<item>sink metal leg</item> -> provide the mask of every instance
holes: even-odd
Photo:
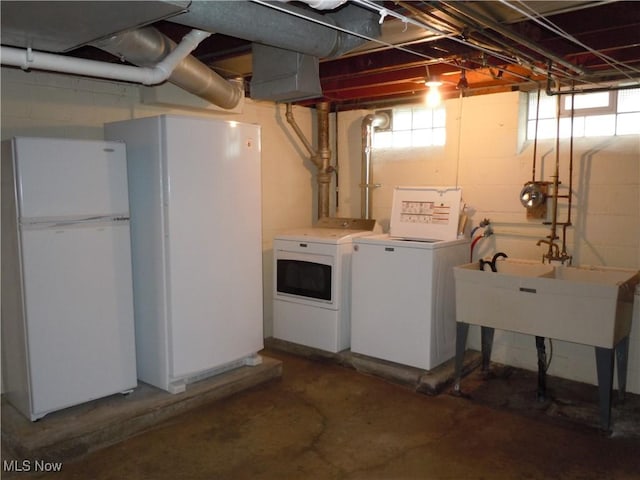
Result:
[[[469,326],[467,323],[457,322],[456,327],[456,345],[455,368],[455,375],[454,392],[460,393],[460,385],[465,352]]]
[[[492,347],[494,335],[494,328],[482,326],[481,329],[481,342],[482,364],[482,372],[486,374],[489,370]]]
[[[611,405],[613,381],[614,361],[614,349],[599,347],[595,347],[597,374],[598,379],[599,403],[601,426],[605,431],[609,431],[610,427],[611,413]]]
[[[617,366],[618,384],[618,399],[623,402],[626,390],[628,358],[629,340],[628,336],[622,339],[615,348],[615,353]]]
[[[544,402],[546,399],[546,375],[547,361],[545,343],[545,337],[535,336],[536,345],[538,362],[538,381],[537,400],[540,402]]]

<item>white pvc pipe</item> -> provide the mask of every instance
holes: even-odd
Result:
[[[0,60],[2,64],[19,67],[25,70],[36,69],[133,82],[148,85],[153,85],[161,83],[168,79],[175,67],[196,48],[199,43],[212,34],[199,30],[193,30],[184,36],[180,44],[161,61],[153,67],[137,67],[83,59],[35,51],[2,46],[0,53]]]

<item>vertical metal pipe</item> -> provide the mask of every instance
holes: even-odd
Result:
[[[554,257],[553,250],[553,245],[554,241],[557,237],[557,220],[559,177],[560,147],[560,124],[561,102],[562,96],[558,94],[556,107],[557,123],[555,149],[555,166],[553,186],[552,216],[551,231],[549,237],[550,242],[549,243],[548,258],[550,259]]]
[[[335,178],[335,186],[336,184],[334,199],[336,207],[336,213],[338,213],[340,208],[340,181],[339,174],[340,176],[339,153],[338,147],[339,143],[339,108],[336,104],[334,114],[335,114],[334,121],[334,137],[333,144],[335,148],[334,160]]]
[[[567,227],[571,226],[572,193],[573,165],[573,154],[574,132],[574,120],[575,108],[574,104],[575,98],[575,92],[571,92],[571,97],[571,119],[570,125],[571,130],[570,135],[569,170],[569,182],[567,198],[568,200],[568,208],[567,219],[563,226],[562,249],[561,255],[565,257],[569,256],[566,249],[566,233]]]
[[[536,164],[537,150],[538,134],[539,118],[540,98],[540,94],[541,88],[539,87],[537,92],[536,109],[535,129],[534,138],[533,154],[532,171],[532,182],[536,182]]]
[[[361,219],[372,219],[372,199],[373,189],[381,186],[373,183],[373,171],[371,158],[373,130],[375,126],[381,126],[389,123],[390,119],[386,114],[369,114],[364,117],[361,126],[362,143],[361,162],[361,181],[360,185],[361,191]]]
[[[328,102],[320,102],[316,104],[318,124],[318,171],[317,175],[318,193],[318,218],[328,217],[330,209],[330,186],[333,170],[334,170],[330,164],[331,155],[331,151],[329,147],[329,108],[330,106]]]
[[[331,179],[334,169],[331,165],[331,150],[329,147],[329,102],[320,102],[316,104],[316,110],[318,113],[318,149],[314,150],[293,117],[293,113],[291,110],[291,104],[287,102],[287,111],[286,115],[287,121],[296,133],[310,154],[310,158],[313,163],[319,169],[315,179],[318,183],[318,218],[329,217],[329,201],[330,195]]]
[[[363,118],[361,128],[362,142],[361,181],[360,185],[361,191],[361,218],[366,219],[371,219],[372,187],[371,182],[372,172],[371,163],[372,125],[374,119],[374,115],[368,115]]]
[[[306,138],[295,121],[292,111],[291,104],[287,104],[286,109],[286,117],[287,121],[301,140],[310,154],[310,159],[318,169],[317,175],[318,193],[318,218],[329,217],[330,201],[330,183],[334,168],[330,165],[331,151],[329,147],[329,102],[319,102],[316,106],[318,125],[318,147],[315,151],[311,144]]]

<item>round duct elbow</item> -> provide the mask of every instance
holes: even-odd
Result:
[[[190,93],[224,109],[233,109],[238,105],[244,92],[241,87],[224,79],[192,55],[187,55],[168,74],[168,81]],[[160,63],[180,46],[153,27],[145,27],[134,31],[125,32],[96,43],[92,45],[138,66],[151,67]],[[205,36],[210,33],[200,32]]]
[[[235,108],[239,103],[244,92],[241,85],[233,81],[228,81],[217,74],[193,57],[189,57],[177,68],[169,78],[170,82],[191,93],[205,100],[222,108],[229,109]]]

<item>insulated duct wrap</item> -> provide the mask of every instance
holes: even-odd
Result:
[[[322,96],[319,72],[319,59],[337,57],[359,46],[368,40],[351,34],[344,31],[355,32],[369,38],[381,36],[381,29],[376,13],[352,4],[344,5],[326,14],[321,14],[311,10],[299,8],[285,3],[279,3],[269,6],[253,2],[198,1],[191,4],[188,12],[173,17],[170,21],[191,27],[253,41],[253,58],[251,88],[251,97],[255,99],[288,102]]]
[[[336,57],[367,41],[357,37],[322,24],[335,25],[343,29],[375,37],[380,36],[380,27],[377,14],[355,5],[348,4],[330,13],[322,14],[283,3],[279,3],[273,8],[253,2],[244,2],[196,1],[191,4],[188,12],[172,17],[171,22],[182,24],[190,27],[240,38],[265,45],[281,48],[321,58]]]

